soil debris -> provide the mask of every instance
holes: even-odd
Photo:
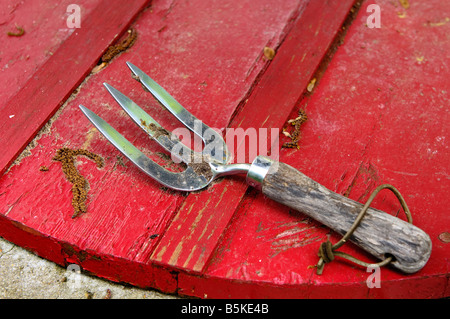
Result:
[[[95,73],[99,71],[105,67],[113,58],[122,52],[125,51],[133,46],[137,38],[137,31],[132,28],[127,31],[127,35],[120,43],[110,46],[102,57],[101,59],[101,63],[98,65],[93,69],[93,73]]]
[[[149,131],[149,133],[151,133],[152,138],[156,139],[161,136],[166,136],[169,138],[175,138],[170,132],[160,126],[157,125],[153,123],[148,123],[147,125],[146,121],[141,119],[140,121],[142,126],[144,126],[147,131]]]
[[[288,123],[294,128],[292,132],[290,134],[284,127],[283,130],[283,134],[291,139],[291,141],[283,144],[282,148],[295,148],[299,149],[299,147],[298,143],[300,139],[300,128],[302,124],[306,122],[307,118],[307,114],[304,110],[300,109],[298,112],[298,117],[294,119],[289,120]]]
[[[17,25],[14,27],[19,31],[17,32],[7,32],[7,34],[8,36],[19,37],[23,36],[25,34],[25,30],[21,27]]]
[[[264,56],[267,60],[271,60],[273,59],[275,55],[275,51],[274,49],[269,47],[265,47],[263,51],[264,55]]]
[[[448,23],[449,21],[450,23],[450,18],[448,17],[447,17],[443,20],[438,22],[434,22],[428,21],[422,25],[425,25],[423,26],[433,27],[437,27],[442,26]]]
[[[45,172],[49,171],[49,168],[46,166],[41,166],[39,169],[40,171]]]
[[[399,0],[399,1],[403,8],[408,9],[410,5],[408,0]]]
[[[160,136],[164,135],[170,138],[172,138],[172,134],[168,131],[161,127],[154,124],[155,123],[151,123],[146,126],[153,132],[154,132],[153,138],[157,139]]]
[[[62,148],[58,150],[56,155],[52,160],[61,162],[63,171],[67,179],[72,185],[72,196],[73,194],[72,204],[74,211],[72,218],[75,218],[81,214],[86,212],[86,204],[88,185],[87,181],[78,171],[75,165],[75,158],[78,156],[85,156],[95,162],[100,169],[104,164],[103,158],[84,149],[76,149]]]
[[[128,34],[127,37],[117,44],[109,47],[107,51],[102,57],[102,62],[107,63],[111,61],[115,56],[133,46],[137,38],[137,31],[132,28],[128,30]]]
[[[313,78],[310,82],[307,87],[307,90],[308,92],[312,92],[315,86],[317,79],[315,78]]]
[[[125,163],[124,162],[123,158],[120,156],[116,156],[117,164],[122,167],[126,167],[125,168],[127,167]]]
[[[441,242],[446,243],[450,243],[450,233],[448,232],[445,232],[441,233],[438,237]]]

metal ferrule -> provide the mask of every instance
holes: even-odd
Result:
[[[228,175],[244,174],[248,172],[251,166],[250,164],[229,164],[225,165],[218,163],[209,163],[215,178],[218,177]]]
[[[270,167],[273,165],[274,161],[268,157],[264,156],[257,156],[251,165],[248,171],[247,175],[246,180],[249,185],[254,187],[258,189],[258,190],[262,190],[262,184],[264,179],[268,172]]]

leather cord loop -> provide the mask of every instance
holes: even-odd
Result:
[[[404,199],[398,190],[393,186],[389,184],[383,184],[376,188],[369,198],[354,222],[352,226],[339,242],[334,245],[328,240],[320,245],[318,255],[320,258],[316,266],[318,275],[322,275],[325,264],[335,260],[335,255],[367,268],[370,265],[384,266],[388,264],[393,260],[393,256],[389,256],[380,262],[375,264],[366,263],[348,254],[337,251],[352,235],[355,230],[356,230],[371,204],[374,199],[381,190],[388,189],[393,192],[399,201],[407,217],[408,222],[412,224],[412,216]]]

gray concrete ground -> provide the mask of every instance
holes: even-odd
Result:
[[[105,299],[155,299],[176,298],[175,296],[167,295],[160,293],[156,291],[146,290],[114,283],[98,278],[86,275],[81,272],[74,266],[68,269],[59,266],[54,263],[39,257],[30,252],[7,241],[0,237],[0,299]]]

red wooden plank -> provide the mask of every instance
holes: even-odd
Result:
[[[82,27],[74,30],[70,37],[65,40],[53,54],[33,75],[9,101],[0,110],[0,129],[3,133],[0,137],[0,143],[3,147],[3,151],[0,155],[0,174],[4,173],[9,166],[42,127],[58,109],[87,75],[106,49],[118,35],[123,34],[130,22],[146,4],[146,0],[134,1],[126,10],[122,10],[122,1],[115,1],[101,1],[83,20]]]
[[[246,129],[250,127],[263,128],[282,127],[294,105],[303,92],[313,73],[321,61],[348,13],[354,1],[325,3],[317,1],[311,1],[302,10],[300,16],[295,22],[292,30],[279,48],[276,56],[248,98],[243,109],[239,110],[230,123],[228,127]],[[243,179],[228,178],[213,186],[207,191],[193,195],[189,195],[178,215],[171,224],[152,255],[154,260],[174,267],[202,272],[217,246],[217,242],[226,228],[246,191],[247,187]],[[235,153],[246,153],[245,144],[240,144]]]
[[[26,2],[18,0],[3,0],[0,9],[0,36],[3,44],[0,54],[2,66],[0,70],[1,74],[0,81],[0,110],[6,105],[9,99],[13,97],[45,62],[49,60],[52,56],[76,29],[68,27],[67,20],[73,11],[67,12],[68,6],[74,2],[70,0],[49,1],[37,0]],[[80,17],[84,25],[84,20],[100,2],[99,0],[92,1],[84,0],[76,2],[80,9]],[[17,32],[16,25],[24,29],[24,35],[19,37],[8,36],[8,32]]]
[[[444,52],[450,49],[445,34],[449,31],[443,12],[448,12],[448,4],[437,1],[413,4],[406,10],[387,1],[377,1],[382,9],[382,29],[370,29],[365,26],[369,14],[366,10],[370,2],[364,4],[346,36],[344,45],[340,47],[312,95],[303,99],[298,107],[306,110],[310,120],[302,127],[300,150],[282,149],[281,159],[332,190],[363,202],[379,184],[388,183],[395,185],[403,194],[413,215],[414,223],[429,234],[433,243],[432,255],[427,265],[418,273],[406,276],[389,268],[381,268],[381,288],[369,288],[366,283],[370,274],[364,268],[339,260],[326,265],[323,276],[318,276],[308,267],[316,264],[319,245],[331,234],[330,240],[334,243],[341,239],[336,234],[310,220],[300,213],[292,212],[258,194],[238,211],[205,273],[206,277],[216,281],[222,278],[237,282],[264,282],[269,286],[275,283],[286,287],[297,286],[292,295],[313,298],[438,298],[448,296],[449,251],[448,244],[439,239],[439,235],[447,231],[450,224],[445,203],[449,184],[446,171],[449,167],[448,136],[448,71]],[[396,198],[388,192],[375,199],[374,206],[405,219]],[[217,290],[189,277],[185,286],[186,294],[194,289],[198,295],[217,296]],[[341,250],[369,262],[376,261],[349,242]],[[294,110],[290,117],[297,116]],[[258,288],[247,293],[255,293]]]

